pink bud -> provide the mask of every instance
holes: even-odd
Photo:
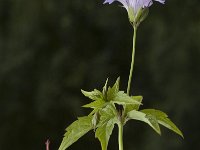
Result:
[[[46,148],[46,150],[49,150],[49,147],[50,143],[49,139],[45,142]]]

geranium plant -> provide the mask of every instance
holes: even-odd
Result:
[[[91,113],[86,116],[80,117],[74,122],[66,128],[66,132],[64,136],[63,140],[58,150],[65,150],[85,134],[91,130],[95,133],[95,137],[99,139],[101,146],[102,150],[107,150],[108,145],[110,136],[116,123],[118,127],[118,138],[119,150],[123,150],[123,128],[128,121],[132,120],[136,120],[141,121],[147,124],[155,130],[159,134],[161,134],[160,125],[161,125],[173,131],[182,137],[184,137],[182,133],[172,121],[168,118],[167,114],[159,110],[151,109],[146,109],[140,110],[140,106],[142,105],[143,96],[132,96],[130,92],[133,71],[135,52],[136,36],[137,30],[140,24],[147,16],[149,11],[149,7],[156,1],[164,4],[166,0],[105,0],[105,2],[110,4],[116,1],[120,2],[127,11],[129,20],[134,30],[133,39],[132,59],[131,64],[128,83],[126,92],[120,89],[120,78],[118,78],[113,86],[108,86],[108,78],[105,84],[101,90],[94,89],[94,90],[89,92],[87,91],[81,90],[84,96],[88,97],[92,102],[83,106],[83,107],[92,109]]]

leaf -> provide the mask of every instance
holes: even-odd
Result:
[[[94,90],[94,91],[89,92],[82,90],[80,91],[84,94],[83,95],[91,99],[91,100],[95,100],[94,101],[102,99],[103,95],[102,94],[99,90],[95,89]]]
[[[116,119],[117,113],[115,106],[112,104],[108,104],[106,107],[99,111],[99,113],[101,117],[100,118],[100,122],[98,126],[101,126],[107,122],[112,119]]]
[[[95,137],[98,138],[101,144],[102,150],[107,150],[108,144],[110,137],[110,136],[112,133],[114,126],[114,124],[112,120],[109,121],[105,124],[102,126],[98,128],[97,128],[96,132]]]
[[[92,109],[97,108],[101,108],[106,102],[100,99],[98,100],[97,100],[88,104],[82,106],[82,107],[89,108],[94,108]]]
[[[117,123],[117,117],[116,119],[117,113],[114,106],[111,104],[109,105],[108,105],[103,109],[100,111],[100,117],[101,115],[100,119],[97,130],[96,129],[95,137],[98,138],[101,144],[102,150],[107,150],[108,143],[114,127],[114,124]]]
[[[151,109],[144,109],[140,111],[143,112],[146,114],[150,114],[156,116],[156,118],[161,118],[165,117],[165,118],[169,116],[165,113],[159,110]]]
[[[133,110],[139,110],[140,104],[127,104],[125,110],[126,114],[127,113]],[[137,102],[141,103],[143,98],[142,96],[132,96],[132,99],[136,100]]]
[[[119,91],[119,87],[120,77],[118,77],[115,83],[111,89],[109,86],[107,93],[107,100],[110,101],[114,99],[116,95]]]
[[[98,112],[99,109],[93,109],[88,116],[91,116],[97,112]]]
[[[103,98],[106,102],[107,96],[107,89],[108,77],[102,91]]]
[[[149,114],[153,116],[155,116],[155,117],[158,121],[158,123],[173,131],[179,135],[184,138],[183,134],[182,133],[178,128],[168,117],[168,115],[163,112],[159,110],[151,109],[145,109],[140,111],[146,114]]]
[[[127,115],[128,119],[132,119],[142,121],[148,124],[159,134],[161,134],[160,128],[158,122],[154,116],[149,114],[149,115],[146,114],[142,112],[134,110],[133,110],[129,112],[128,113]]]
[[[84,116],[86,117],[81,117],[79,118],[68,127],[66,129],[67,132],[65,134],[61,144],[59,148],[59,150],[64,150],[66,149],[79,139],[81,137],[93,128],[92,123],[92,116]]]
[[[183,138],[184,138],[183,134],[173,122],[168,118],[163,118],[158,120],[159,124],[160,124],[173,131],[179,135]]]
[[[99,116],[99,111],[98,111],[93,115],[92,122],[92,123],[94,131],[95,131],[98,123],[99,123],[99,119],[100,115]]]
[[[129,96],[125,93],[123,92],[125,91],[119,91],[115,96],[115,97],[112,101],[112,102],[120,105],[131,104],[136,104],[141,105],[141,102],[140,102],[135,99],[132,99],[134,98]]]

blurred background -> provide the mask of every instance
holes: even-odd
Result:
[[[0,150],[44,150],[47,138],[51,141],[50,150],[57,150],[63,138],[65,128],[79,116],[87,115],[90,110],[80,107],[90,101],[81,94],[80,89],[91,90],[95,88],[101,89],[107,77],[111,86],[118,76],[121,76],[121,89],[125,90],[127,85],[131,56],[133,30],[128,21],[126,10],[117,6],[120,4],[106,5],[101,4],[104,0],[0,0]],[[200,17],[199,0],[167,0],[166,5],[156,4],[151,7],[149,16],[140,26],[138,30],[136,56],[132,89],[133,95],[144,95],[143,108],[153,108],[160,109],[167,113],[172,120],[183,131],[185,138],[184,140],[167,129],[162,128],[162,136],[157,135],[150,127],[143,123],[135,121],[129,121],[125,127],[124,138],[125,150],[200,150],[199,134],[200,120],[200,87]],[[90,150],[101,150],[100,145],[93,132],[90,132],[69,148],[69,150],[85,149]],[[115,128],[109,144],[109,150],[117,150],[117,129]]]

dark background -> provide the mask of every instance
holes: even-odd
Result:
[[[90,101],[81,94],[80,89],[91,90],[95,88],[101,89],[108,76],[112,85],[117,76],[121,76],[121,90],[126,89],[131,58],[132,36],[133,31],[127,18],[126,10],[117,6],[120,4],[102,5],[103,0],[0,0],[0,150],[45,150],[45,140],[49,138],[51,142],[51,150],[58,149],[64,133],[64,129],[79,116],[87,115],[89,110],[80,107]],[[168,0],[165,5],[156,3],[151,7],[149,16],[141,25],[138,32],[136,55],[132,93],[136,95],[144,95],[143,108],[156,108],[168,113],[170,117],[184,133],[184,140],[167,129],[163,128],[161,137],[145,124],[135,121],[130,122],[125,126],[124,141],[125,150],[200,150],[199,133],[200,121],[199,117],[200,111],[200,90],[199,86],[200,82],[200,15],[200,0]],[[92,131],[68,149],[73,150],[83,149],[88,150],[100,150],[100,144]],[[116,127],[109,143],[109,150],[117,150],[117,130]]]

